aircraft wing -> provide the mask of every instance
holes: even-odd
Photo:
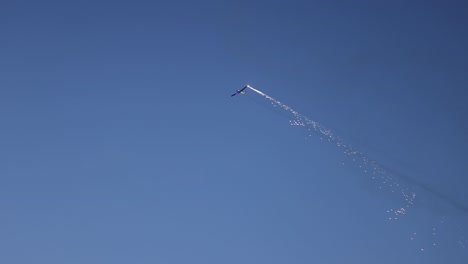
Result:
[[[245,86],[241,89],[236,91],[236,93],[232,94],[231,97],[232,97],[238,94],[245,94],[244,90],[250,86],[247,85]]]

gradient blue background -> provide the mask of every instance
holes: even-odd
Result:
[[[468,213],[459,207],[468,207],[467,103],[468,61],[468,4],[460,1],[91,1],[0,1],[0,263],[205,263],[468,263]],[[396,221],[388,221],[387,209],[402,206],[401,198],[363,174],[338,148],[299,127],[289,126],[287,113],[273,107],[255,92],[232,98],[228,95],[248,83],[333,130],[367,155],[410,181],[405,183],[417,194],[416,204]]]

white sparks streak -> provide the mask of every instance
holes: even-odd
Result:
[[[416,194],[401,185],[393,175],[386,170],[383,166],[367,157],[364,153],[354,149],[351,145],[346,143],[339,137],[334,135],[334,133],[323,125],[301,114],[289,106],[262,92],[248,85],[246,86],[248,88],[269,100],[274,106],[278,106],[289,112],[294,116],[294,120],[290,120],[290,125],[295,126],[307,127],[308,131],[313,130],[320,134],[320,139],[332,142],[339,148],[343,149],[343,153],[351,157],[354,162],[358,162],[360,170],[367,175],[371,174],[367,172],[372,172],[372,176],[369,177],[374,180],[380,180],[381,186],[380,184],[379,189],[383,189],[382,186],[389,188],[391,193],[400,193],[405,205],[397,209],[391,209],[386,212],[393,214],[393,217],[389,217],[389,220],[394,220],[398,219],[398,216],[405,215],[410,207],[414,205]],[[310,137],[313,135],[309,134],[307,135]]]
[[[403,215],[407,215],[410,208],[414,206],[416,199],[416,193],[413,192],[414,188],[409,188],[414,185],[404,179],[406,178],[401,176],[377,162],[367,157],[364,153],[359,151],[321,124],[301,114],[289,106],[262,92],[248,85],[246,87],[267,99],[273,107],[280,108],[290,113],[293,117],[289,122],[291,126],[304,127],[307,131],[306,140],[312,137],[312,130],[318,134],[319,139],[333,143],[341,152],[350,157],[350,160],[354,162],[357,168],[372,181],[379,190],[396,195],[402,200],[400,205],[386,211],[389,214],[387,219],[392,221],[401,219]],[[412,243],[419,244],[424,243],[424,246],[419,245],[416,249],[425,254],[431,250],[443,246],[441,238],[441,229],[433,227],[426,232],[430,237],[430,243],[425,243],[424,241],[427,235],[418,236],[416,232],[412,233],[409,237]],[[460,236],[456,241],[459,247],[465,250],[468,248],[468,241],[465,236]],[[444,215],[440,220],[439,225],[446,225],[447,218]],[[345,165],[344,161],[341,165]]]

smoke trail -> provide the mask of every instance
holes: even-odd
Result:
[[[398,219],[398,216],[406,214],[408,209],[413,205],[416,197],[415,193],[411,191],[408,185],[418,187],[459,210],[468,214],[468,208],[459,202],[416,180],[408,176],[385,167],[377,162],[370,159],[363,153],[355,149],[323,125],[301,114],[287,105],[264,93],[248,85],[248,88],[269,100],[272,104],[280,107],[289,112],[294,116],[294,120],[290,120],[290,124],[294,126],[301,126],[307,128],[310,132],[311,128],[321,136],[321,138],[333,143],[339,148],[343,150],[343,153],[351,157],[353,161],[357,163],[362,171],[369,176],[379,184],[379,188],[388,187],[392,193],[400,194],[405,204],[399,208],[394,209],[390,209],[386,212],[391,213],[390,220]]]

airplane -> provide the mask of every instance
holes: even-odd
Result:
[[[232,94],[231,97],[236,95],[239,94],[245,94],[246,92],[244,91],[245,89],[250,87],[251,86],[247,85],[245,86],[241,89],[236,91],[236,93]]]

